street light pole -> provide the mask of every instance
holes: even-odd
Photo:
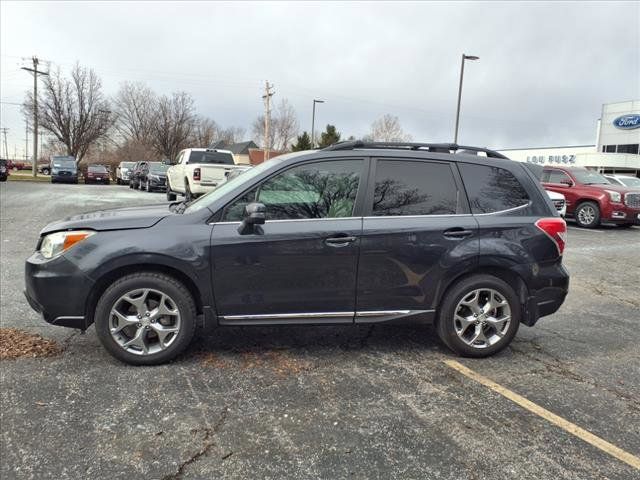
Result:
[[[314,99],[313,102],[312,124],[311,133],[311,143],[312,149],[315,148],[315,113],[316,103],[324,103],[324,100],[320,100]]]
[[[479,58],[478,56],[466,55],[463,52],[461,62],[461,69],[460,74],[458,95],[457,104],[456,117],[454,139],[454,143],[457,144],[458,137],[459,123],[461,100],[462,87],[463,83],[464,69],[465,60],[478,60]]]

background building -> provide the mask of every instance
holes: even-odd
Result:
[[[587,145],[523,148],[525,149],[505,149],[499,151],[512,159],[518,161],[536,163],[545,165],[562,164],[586,167],[605,173],[619,173],[632,174],[640,177],[640,100],[604,104],[598,121],[596,135],[597,144]]]

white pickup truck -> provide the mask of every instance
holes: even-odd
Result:
[[[190,201],[196,197],[213,190],[226,181],[228,174],[232,171],[245,168],[245,166],[235,164],[232,153],[227,150],[221,150],[201,148],[189,148],[181,151],[177,158],[177,162],[167,170],[167,200],[174,201],[177,194],[185,195],[185,201]]]

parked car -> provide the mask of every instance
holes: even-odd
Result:
[[[606,175],[605,173],[604,177],[612,184],[631,188],[640,188],[640,178],[634,176],[620,175]]]
[[[87,169],[87,173],[84,179],[84,184],[95,183],[102,183],[106,185],[110,185],[109,171],[107,167],[103,165],[94,164],[92,165],[88,165]]]
[[[546,190],[547,195],[548,195],[555,207],[558,212],[562,217],[566,217],[566,200],[563,194],[555,192],[550,190]]]
[[[640,188],[634,189],[611,184],[604,176],[594,171],[579,167],[554,166],[544,168],[543,183],[545,189],[561,193],[566,197],[567,215],[573,217],[578,225],[587,228],[595,228],[603,222],[628,226],[640,224]]]
[[[50,175],[51,171],[51,161],[44,163],[38,163],[38,172],[45,175]]]
[[[236,169],[227,172],[226,177],[226,181],[233,180],[231,179],[235,178],[240,175],[252,168],[252,166],[246,165],[238,165]]]
[[[0,181],[7,181],[9,174],[8,161],[5,159],[0,159]]]
[[[116,170],[116,181],[118,185],[129,184],[130,177],[132,170],[135,165],[135,162],[120,162]]]
[[[203,194],[213,190],[226,181],[228,174],[235,169],[242,168],[235,165],[232,152],[225,150],[198,148],[191,148],[180,151],[176,164],[170,167],[167,172],[168,181],[167,192],[167,200],[172,201],[176,199],[176,194],[184,195],[186,200],[189,201]]]
[[[133,189],[138,189],[140,186],[140,176],[145,165],[149,163],[148,161],[137,161],[131,170],[129,182],[129,187]]]
[[[345,141],[323,150],[289,153],[257,166],[195,201],[94,212],[53,222],[43,229],[35,251],[26,262],[26,295],[30,305],[50,323],[84,330],[95,322],[98,337],[110,354],[130,364],[157,364],[171,360],[188,346],[198,325],[313,325],[394,322],[434,322],[438,335],[447,346],[462,356],[486,357],[508,346],[522,323],[529,326],[560,308],[568,291],[569,276],[562,263],[567,225],[554,209],[534,175],[524,166],[490,150],[439,144],[410,144],[405,147]],[[486,156],[456,153],[459,149],[484,152]]]
[[[78,170],[75,157],[71,156],[51,156],[51,183],[78,183]]]
[[[147,192],[158,191],[166,191],[166,173],[169,165],[159,162],[149,162],[142,168],[139,180],[141,190],[146,190]]]

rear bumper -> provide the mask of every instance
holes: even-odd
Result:
[[[530,288],[528,296],[523,307],[522,323],[531,326],[535,325],[540,318],[555,313],[562,305],[568,293],[569,285],[569,274],[564,266],[560,263],[548,266],[540,267],[534,285],[538,288]]]
[[[42,315],[45,321],[51,324],[84,330],[88,327],[85,317],[85,301],[93,287],[94,282],[63,256],[47,261],[39,252],[35,252],[25,263],[25,295],[30,305],[34,310]],[[70,296],[69,292],[74,292]]]

